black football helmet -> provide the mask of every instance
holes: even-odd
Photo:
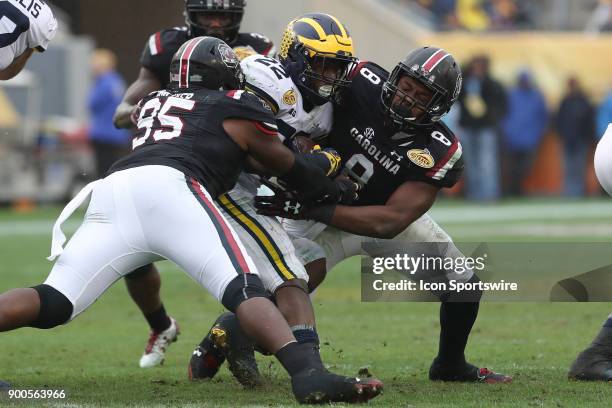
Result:
[[[322,13],[308,13],[294,19],[288,24],[281,41],[279,52],[280,61],[300,90],[301,94],[314,105],[321,105],[333,98],[339,89],[349,84],[348,74],[357,60],[354,56],[353,41],[346,27],[336,17]],[[326,68],[332,66],[333,76],[325,76]],[[315,64],[323,74],[314,69]]]
[[[240,67],[240,63],[234,51],[222,40],[212,37],[196,37],[185,42],[174,55],[170,67],[170,86],[174,88],[205,88],[214,90],[227,89],[242,89],[244,84],[244,75]]]
[[[219,38],[229,44],[235,41],[239,31],[246,4],[246,0],[185,0],[185,9],[184,13],[186,25],[189,27],[190,37],[203,36],[210,36]],[[198,21],[198,14],[215,14],[217,13],[223,13],[229,16],[229,24],[219,29],[216,29],[205,25]]]
[[[412,127],[429,126],[434,122],[438,121],[449,111],[459,95],[462,85],[462,73],[459,65],[451,54],[442,49],[434,47],[421,47],[410,52],[406,58],[397,64],[387,81],[383,85],[381,99],[384,110],[392,126],[400,130]],[[408,76],[414,79],[432,92],[432,98],[426,103],[421,102],[402,92],[397,85],[403,76]],[[412,110],[415,106],[419,108],[426,113],[419,118],[413,117]],[[400,103],[397,103],[396,96],[400,97]]]

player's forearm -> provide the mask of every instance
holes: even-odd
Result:
[[[333,181],[328,178],[325,172],[319,165],[304,157],[309,155],[296,155],[294,162],[289,171],[281,175],[282,179],[286,181],[289,185],[307,197],[307,200],[318,200],[327,194],[337,193],[337,188]]]
[[[334,175],[337,171],[340,165],[340,156],[336,153],[332,151],[327,151],[319,150],[312,153],[299,153],[298,155],[310,164],[322,170],[325,175],[329,176]]]
[[[118,105],[113,118],[113,122],[116,128],[130,128],[134,126],[134,124],[131,119],[131,115],[134,109],[135,105],[125,101]]]
[[[375,238],[390,239],[394,237],[400,233],[423,214],[417,211],[404,212],[400,213],[385,206],[351,206],[337,205],[334,209],[329,225],[333,226],[341,230],[358,235],[366,236]]]
[[[2,70],[0,70],[0,80],[7,80],[12,78],[16,76],[24,67],[26,63],[33,53],[34,49],[28,49],[13,61],[9,66]]]

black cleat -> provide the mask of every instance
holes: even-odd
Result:
[[[240,327],[236,317],[233,313],[227,312],[219,316],[203,341],[209,347],[198,347],[192,356],[189,367],[190,371],[190,378],[211,378],[215,375],[223,361],[227,359],[229,369],[233,375],[243,386],[252,388],[262,384],[263,380],[259,372],[255,358],[253,344]],[[197,356],[198,350],[203,356]],[[198,366],[198,374],[195,373]]]
[[[315,370],[309,369],[292,377],[292,388],[294,395],[298,402],[305,404],[321,404],[331,402],[336,402],[359,403],[366,402],[378,396],[383,391],[383,383],[379,380],[375,378],[369,378],[363,379],[340,376],[327,371]]]
[[[6,382],[0,380],[0,392],[4,392],[10,390],[12,387],[10,383]]]
[[[433,381],[466,382],[475,382],[492,384],[503,383],[512,383],[512,377],[502,374],[494,372],[486,368],[479,368],[466,362],[456,365],[446,365],[441,363],[434,359],[429,371],[429,379]]]
[[[204,347],[198,345],[193,352],[188,367],[188,376],[190,380],[198,380],[211,379],[214,377],[225,360],[225,358],[219,350],[213,349],[209,351]]]
[[[568,379],[587,381],[612,381],[612,347],[599,345],[595,344],[591,344],[588,348],[581,352],[573,363],[568,373]]]
[[[220,325],[219,321],[225,314],[216,320],[206,336],[193,352],[188,365],[188,376],[190,380],[196,380],[211,379],[215,376],[225,359],[222,349],[226,344],[227,340],[225,331]]]

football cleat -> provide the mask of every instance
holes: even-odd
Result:
[[[446,365],[439,363],[436,358],[429,369],[429,379],[435,381],[464,382],[472,382],[492,384],[503,383],[512,383],[512,377],[502,374],[494,372],[486,368],[479,368],[466,362],[458,365]]]
[[[226,331],[222,326],[220,321],[224,320],[227,312],[218,317],[209,331],[206,336],[193,352],[189,362],[188,371],[189,380],[195,380],[212,379],[217,373],[219,369],[226,359],[222,350],[227,348],[227,338]]]
[[[10,383],[6,382],[0,380],[0,392],[5,391],[7,391],[11,389],[12,387]]]
[[[363,379],[340,376],[326,371],[309,369],[292,377],[292,389],[295,397],[298,402],[306,404],[321,404],[331,402],[364,403],[374,398],[380,394],[383,390],[383,383],[379,380],[375,378],[369,378]]]
[[[593,344],[578,355],[576,359],[573,363],[568,373],[568,378],[576,380],[589,381],[612,381],[612,347]]]
[[[176,321],[170,317],[171,324],[169,328],[159,333],[152,331],[151,333],[144,352],[140,360],[139,364],[141,368],[151,368],[163,364],[165,358],[165,354],[167,349],[171,343],[177,341],[177,338],[180,333],[180,329]]]
[[[257,366],[254,353],[254,347],[250,340],[242,330],[236,317],[233,313],[227,312],[218,317],[199,347],[200,355],[195,351],[191,358],[189,366],[190,378],[195,379],[212,378],[226,358],[231,373],[243,386],[251,388],[262,384],[263,380]]]

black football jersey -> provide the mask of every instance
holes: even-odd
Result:
[[[166,88],[169,82],[169,71],[171,62],[174,55],[183,43],[189,39],[189,32],[187,26],[162,30],[151,35],[145,46],[141,56],[141,65],[153,73],[161,83],[161,89]],[[239,33],[235,41],[229,44],[232,48],[238,48],[243,47],[250,48],[257,53],[268,56],[267,55],[273,52],[273,43],[265,36],[255,33]]]
[[[362,62],[353,71],[351,84],[343,93],[340,106],[335,107],[333,127],[328,140],[329,146],[337,150],[343,160],[343,172],[359,183],[361,187],[359,198],[353,205],[383,205],[400,185],[407,181],[422,181],[440,187],[452,187],[458,180],[462,172],[463,164],[461,146],[456,136],[442,122],[407,133],[402,132],[394,133],[384,126],[385,120],[381,102],[382,87],[389,75],[387,71],[372,62]]]
[[[224,91],[201,89],[173,89],[153,92],[141,101],[141,111],[137,125],[138,129],[133,140],[133,152],[116,162],[110,169],[110,173],[130,168],[148,165],[163,165],[175,168],[203,184],[211,195],[215,197],[233,188],[240,173],[243,169],[247,153],[224,131],[223,122],[226,118],[242,118],[254,121],[271,130],[275,128],[275,120],[271,111],[267,105],[254,95],[242,90]]]

